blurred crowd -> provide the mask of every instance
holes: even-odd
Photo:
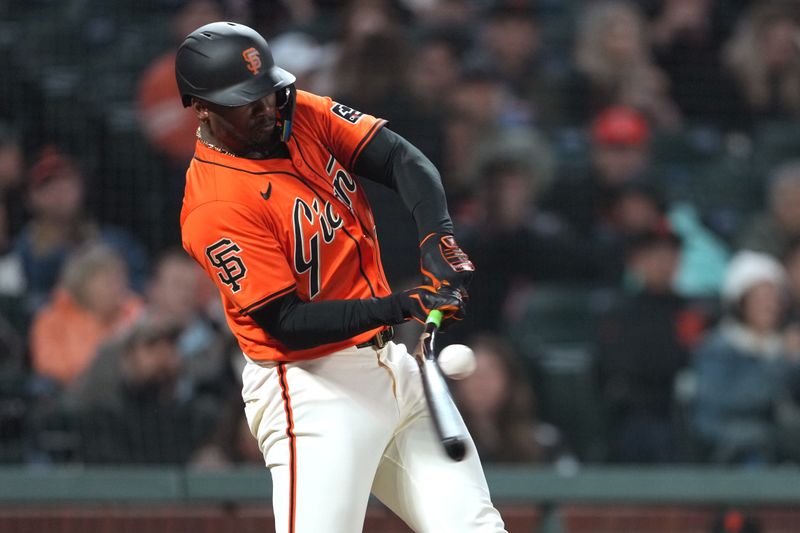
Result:
[[[216,19],[248,23],[268,37],[277,63],[297,76],[297,86],[382,118],[424,152],[440,169],[459,241],[477,266],[466,319],[441,337],[447,342],[465,342],[476,350],[477,371],[451,387],[483,458],[488,462],[542,462],[569,469],[586,462],[655,463],[692,462],[751,465],[800,462],[800,0],[119,0],[0,0],[0,347],[0,463],[180,463],[208,469],[263,461],[243,419],[240,390],[241,352],[225,326],[217,291],[179,246],[178,219],[185,169],[194,149],[195,116],[181,106],[173,70],[176,45],[193,29]],[[395,290],[416,284],[418,251],[413,222],[394,192],[362,179],[374,209],[386,272]],[[414,325],[400,328],[398,341],[414,342]]]

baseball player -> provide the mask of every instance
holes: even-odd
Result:
[[[176,54],[176,77],[184,105],[192,107],[199,121],[195,154],[188,170],[181,220],[183,245],[219,287],[229,326],[237,337],[247,361],[243,374],[243,397],[248,424],[260,447],[273,479],[273,506],[278,533],[348,533],[361,531],[370,491],[417,532],[503,532],[504,524],[492,504],[474,445],[470,441],[468,458],[457,464],[443,454],[429,418],[416,362],[403,345],[393,344],[391,326],[411,319],[424,320],[430,309],[440,308],[449,320],[463,315],[463,295],[474,266],[456,244],[438,171],[415,147],[385,127],[386,122],[326,98],[294,89],[295,76],[275,65],[266,41],[251,28],[226,21],[202,26],[187,37]],[[419,232],[423,285],[407,291],[392,292],[383,272],[372,211],[355,175],[375,180],[397,191],[410,210]]]

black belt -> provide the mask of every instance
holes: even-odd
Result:
[[[388,327],[380,332],[370,339],[355,346],[359,348],[373,347],[379,349],[383,348],[393,337],[394,331],[392,327]]]

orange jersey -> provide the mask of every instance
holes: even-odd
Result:
[[[357,156],[386,122],[318,96],[298,90],[292,133],[287,145],[291,158],[257,160],[241,158],[221,153],[198,141],[187,174],[181,221],[183,247],[205,270],[220,290],[228,324],[246,355],[255,360],[283,361],[316,358],[368,340],[382,328],[372,330],[343,341],[303,350],[289,350],[257,325],[248,314],[279,297],[295,292],[302,301],[356,299],[386,296],[391,292],[381,264],[374,220],[366,195],[350,172]]]

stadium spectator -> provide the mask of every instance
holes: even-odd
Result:
[[[5,248],[11,241],[11,237],[18,232],[22,224],[24,215],[23,210],[24,203],[23,196],[25,165],[25,161],[20,133],[11,124],[0,121],[0,206],[5,208],[3,219],[0,223],[4,223],[3,231],[0,235],[0,241]]]
[[[229,353],[236,344],[223,325],[212,319],[206,312],[205,306],[210,299],[218,300],[208,279],[197,264],[180,248],[164,251],[155,264],[154,273],[146,289],[146,313],[154,322],[171,322],[179,325],[181,330],[176,342],[181,359],[182,369],[180,379],[181,393],[188,397],[201,392],[212,392],[219,395],[226,393],[229,386]],[[238,349],[236,355],[241,356]]]
[[[582,238],[589,239],[611,216],[611,211],[620,190],[625,184],[645,178],[651,167],[651,129],[644,115],[632,108],[618,106],[605,109],[595,117],[590,127],[591,159],[588,171],[573,175],[566,175],[555,181],[545,205],[551,210],[564,217]]]
[[[84,175],[78,163],[52,145],[43,149],[28,175],[29,185],[28,196],[32,217],[15,240],[14,249],[20,256],[27,285],[25,300],[26,311],[32,314],[47,302],[64,263],[74,250],[87,243],[101,242],[115,249],[125,260],[133,288],[140,291],[143,286],[147,272],[147,256],[143,247],[125,230],[111,226],[99,224],[86,213],[84,202],[86,184]]]
[[[721,463],[765,464],[776,458],[775,408],[787,390],[787,379],[796,373],[796,364],[788,358],[781,329],[786,307],[784,296],[786,289],[786,272],[774,258],[757,252],[743,251],[733,257],[724,281],[722,293],[724,316],[720,323],[696,351],[692,365],[697,384],[692,417],[693,427],[711,461]]]
[[[19,136],[11,126],[0,121],[0,318],[5,317],[16,330],[18,335],[27,331],[29,317],[24,313],[22,302],[27,286],[21,259],[12,246],[14,237],[22,225],[23,212],[22,189],[24,174],[24,163],[23,152]]]
[[[467,36],[456,28],[432,28],[423,30],[420,38],[414,44],[415,59],[409,67],[409,83],[415,99],[423,108],[427,112],[438,115],[443,113],[448,102],[448,96],[456,85],[460,74],[463,51],[466,46]]]
[[[584,124],[603,109],[615,105],[629,106],[639,110],[659,129],[674,130],[681,125],[680,111],[669,96],[669,81],[666,75],[655,63],[648,43],[647,30],[643,17],[636,5],[624,0],[599,0],[585,6],[578,22],[575,53],[575,72],[567,87],[568,107],[574,124]]]
[[[534,68],[541,44],[538,26],[533,6],[526,2],[493,2],[484,15],[484,26],[481,32],[479,49],[487,54],[486,61],[495,66],[504,82],[521,95],[527,94],[527,86],[534,81]]]
[[[90,365],[102,343],[134,320],[142,310],[142,302],[129,290],[129,280],[124,262],[118,253],[106,246],[96,244],[77,251],[66,263],[51,302],[42,308],[34,317],[30,337],[30,344],[33,370],[38,374],[50,378],[62,386],[72,382]]]
[[[182,327],[173,321],[156,321],[144,316],[120,336],[103,346],[93,364],[65,394],[64,403],[73,416],[82,439],[80,454],[83,461],[89,463],[185,463],[209,433],[216,419],[218,406],[207,397],[182,399],[178,393],[178,380],[180,373],[180,358],[176,343]]]
[[[780,403],[777,413],[778,438],[780,454],[780,458],[796,463],[800,463],[800,371],[789,376],[788,394],[784,401]],[[796,239],[790,244],[782,262],[787,274],[789,310],[787,314],[786,326],[784,330],[784,342],[788,357],[794,361],[800,361],[800,239]]]
[[[787,273],[788,289],[788,296],[794,309],[792,311],[793,318],[800,320],[800,238],[795,238],[788,244],[782,257],[782,264]]]
[[[458,213],[461,203],[470,197],[478,147],[488,139],[492,138],[503,130],[530,126],[531,118],[528,105],[510,94],[493,70],[487,67],[464,68],[449,98],[444,128],[445,140],[443,162],[440,168],[451,211]]]
[[[25,372],[27,364],[24,351],[24,342],[15,329],[1,314],[0,317],[0,387],[19,377]]]
[[[785,163],[773,171],[768,181],[768,188],[766,202],[767,211],[755,215],[748,225],[744,228],[738,243],[740,248],[764,252],[778,258],[784,257],[791,242],[795,239],[800,238],[800,160],[793,160]]]
[[[619,462],[651,463],[676,461],[679,457],[677,437],[673,424],[672,393],[675,375],[689,363],[690,352],[700,340],[707,320],[705,314],[674,291],[673,283],[678,271],[681,246],[680,237],[665,224],[633,234],[627,239],[626,268],[629,282],[620,299],[599,317],[594,350],[598,361],[600,388],[608,415],[610,459]]]
[[[670,205],[653,176],[650,141],[651,131],[643,115],[632,108],[613,107],[598,114],[591,127],[592,146],[590,168],[586,174],[565,175],[555,182],[544,202],[545,208],[564,218],[583,241],[584,255],[589,258],[597,280],[618,284],[624,271],[625,241],[629,235],[652,228],[666,218],[683,240],[684,247],[676,286],[684,296],[705,296],[715,294],[719,287],[719,280],[728,260],[727,246],[705,226],[694,206],[688,203]]]
[[[800,359],[800,239],[795,239],[790,244],[782,259],[782,264],[787,274],[787,296],[788,308],[784,333],[786,348],[790,356],[795,359]],[[796,388],[798,402],[800,406],[800,380]]]
[[[559,97],[562,80],[558,69],[544,55],[542,48],[542,33],[533,2],[500,0],[491,3],[483,17],[483,26],[479,32],[479,40],[474,57],[469,61],[492,66],[496,71],[498,77],[514,96],[531,104],[537,125],[556,124],[561,107]]]
[[[277,36],[269,42],[275,63],[295,75],[297,89],[325,95],[332,94],[333,90],[333,74],[334,46],[320,44],[314,37],[307,33],[296,31],[291,31]]]
[[[444,125],[450,102],[450,96],[457,88],[461,71],[461,62],[466,44],[464,35],[455,28],[439,29],[426,29],[420,38],[414,42],[414,61],[410,62],[408,74],[408,85],[417,111],[425,117],[428,138],[423,147],[424,152],[440,169],[444,154]]]
[[[191,158],[194,152],[196,120],[191,109],[183,107],[175,82],[175,64],[176,46],[170,46],[169,50],[154,60],[145,70],[139,82],[137,93],[138,114],[144,135],[156,152],[164,155],[173,162],[182,165]],[[171,19],[171,34],[176,45],[182,41],[186,36],[200,26],[224,18],[220,2],[216,0],[186,0]]]
[[[477,367],[472,375],[462,380],[453,382],[452,390],[466,424],[474,440],[482,462],[549,462],[568,458],[558,429],[537,419],[533,390],[515,353],[505,340],[489,334],[474,337],[470,344],[475,353]]]
[[[413,0],[409,2],[403,2],[408,8],[414,10],[421,24],[428,25],[448,26],[468,28],[472,28],[481,8],[481,3],[470,1],[472,0],[439,0],[432,2],[425,0],[419,1]]]
[[[26,440],[28,429],[27,419],[30,414],[29,374],[25,354],[23,340],[8,321],[0,314],[0,463],[21,462],[29,452]]]
[[[668,224],[680,238],[682,243],[678,273],[673,281],[674,287],[681,295],[691,297],[703,297],[716,296],[729,259],[729,253],[726,245],[704,225],[695,208],[690,204],[684,203],[669,205],[660,189],[656,186],[646,182],[634,181],[623,185],[617,192],[608,219],[598,221],[597,229],[589,246],[595,253],[594,264],[599,266],[599,279],[619,283],[625,272],[625,250],[628,238]]]
[[[479,148],[475,190],[469,216],[459,221],[459,239],[474,261],[481,266],[470,289],[470,297],[481,304],[471,308],[466,318],[465,330],[477,327],[496,332],[505,321],[511,297],[522,293],[526,287],[539,282],[587,279],[593,271],[579,248],[575,237],[557,217],[540,211],[537,206],[540,193],[552,179],[554,160],[549,147],[542,137],[529,130],[514,130],[499,136]]]
[[[441,117],[427,114],[422,105],[417,102],[410,86],[410,47],[405,34],[400,28],[390,27],[379,33],[365,33],[360,40],[353,42],[350,48],[342,49],[349,55],[341,55],[338,61],[335,100],[358,110],[369,110],[370,114],[386,119],[391,125],[392,130],[406,138],[425,153],[431,155],[435,164],[440,163],[442,148],[442,128]]]
[[[400,22],[398,6],[389,0],[351,0],[341,16],[339,26],[340,34],[335,83],[335,94],[341,102],[356,107],[368,104],[371,113],[373,104],[380,104],[382,99],[392,97],[388,92],[397,88],[404,93],[408,60],[404,30]],[[381,48],[373,49],[366,43],[372,43]],[[369,76],[371,67],[375,69],[374,76]],[[374,114],[381,116],[377,110]],[[391,54],[384,57],[380,54]]]
[[[194,453],[190,463],[192,468],[207,470],[223,470],[232,466],[246,464],[263,464],[264,457],[250,431],[243,408],[241,395],[238,393],[231,395],[219,418],[217,426],[210,435],[209,441]]]
[[[723,70],[721,58],[721,47],[727,31],[722,4],[713,0],[666,0],[659,3],[658,10],[650,24],[649,30],[652,37],[655,57],[659,65],[669,77],[669,93],[688,121],[706,125],[733,126],[736,115],[736,106],[739,102],[730,79]]]
[[[740,18],[735,32],[725,46],[724,61],[728,70],[736,81],[743,105],[738,108],[738,114],[747,119],[753,120],[795,118],[800,116],[800,52],[798,48],[796,35],[800,29],[796,16],[796,9],[786,2],[757,2]]]
[[[18,255],[11,246],[11,238],[8,217],[5,216],[8,210],[5,204],[0,202],[0,301],[4,301],[8,299],[17,302],[21,299],[25,291],[25,276],[22,270],[22,261]],[[5,304],[0,303],[0,314],[4,311],[15,311],[10,309],[7,310]]]

